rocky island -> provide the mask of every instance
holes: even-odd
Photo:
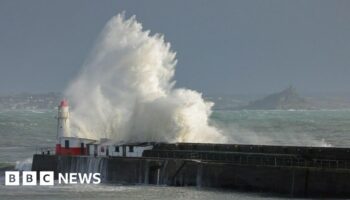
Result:
[[[300,96],[294,87],[290,86],[288,88],[280,92],[269,95],[261,99],[256,100],[249,103],[248,105],[240,107],[240,109],[255,110],[280,110],[301,109],[312,109],[313,107],[310,102],[309,102],[304,98]]]

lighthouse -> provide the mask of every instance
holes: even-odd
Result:
[[[87,144],[89,144],[95,142],[95,140],[85,139],[86,138],[72,137],[72,136],[70,132],[69,115],[69,110],[68,101],[66,100],[62,100],[59,105],[58,107],[57,122],[57,138],[56,151],[56,155],[85,155],[87,152]]]
[[[58,108],[57,123],[57,140],[62,137],[69,137],[69,110],[68,101],[66,100],[62,100]]]
[[[60,155],[61,154],[67,151],[61,149],[63,145],[61,143],[63,142],[64,138],[68,138],[69,136],[69,110],[68,101],[66,100],[62,100],[59,105],[58,107],[57,122],[57,134],[56,138],[57,142],[56,147],[56,154]]]

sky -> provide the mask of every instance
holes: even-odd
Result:
[[[122,1],[102,0],[98,1],[86,0],[58,0],[54,1],[40,0],[0,0],[0,94],[24,92],[62,92],[78,73],[106,22],[113,16],[123,11],[129,16],[136,15],[137,20],[143,24],[144,29],[150,29],[152,34],[161,32],[177,54],[178,62],[175,77],[177,87],[184,87],[197,90],[205,94],[258,94],[275,92],[292,85],[303,93],[350,93],[350,1],[278,0],[239,0],[222,0],[218,1],[206,0],[178,0],[174,1],[160,0],[139,1],[135,0]]]

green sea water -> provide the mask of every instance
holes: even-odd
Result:
[[[211,117],[211,124],[219,128],[226,137],[230,143],[256,144],[295,145],[350,147],[350,110],[330,110],[308,111],[246,111],[214,111]],[[49,111],[6,111],[0,112],[0,163],[11,163],[28,158],[42,147],[54,147],[56,138],[56,121],[55,117],[56,113],[53,109]]]
[[[294,145],[350,147],[350,110],[292,111],[214,111],[211,117],[211,124],[218,127],[231,143],[259,144]],[[4,177],[0,175],[0,199],[154,199],[233,199],[284,199],[284,197],[258,193],[245,193],[234,191],[226,191],[209,189],[166,187],[105,185],[95,186],[84,185],[64,186],[58,185],[51,187],[12,187],[4,186]],[[26,169],[30,169],[30,158],[41,147],[54,147],[56,136],[56,127],[55,110],[48,111],[0,111],[0,168],[4,169],[9,166],[15,166]]]

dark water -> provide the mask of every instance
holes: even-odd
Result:
[[[333,146],[350,147],[350,110],[326,110],[322,111],[215,111],[212,116],[212,123],[221,128],[230,142],[252,144],[275,144],[321,146]],[[58,185],[51,187],[38,186],[36,187],[28,186],[16,187],[4,186],[4,178],[0,175],[0,199],[118,199],[262,199],[280,199],[281,197],[258,193],[245,193],[234,191],[227,191],[208,189],[169,187],[104,185]],[[0,169],[10,165],[29,170],[32,155],[41,147],[54,146],[56,134],[55,111],[2,111],[0,115]]]

